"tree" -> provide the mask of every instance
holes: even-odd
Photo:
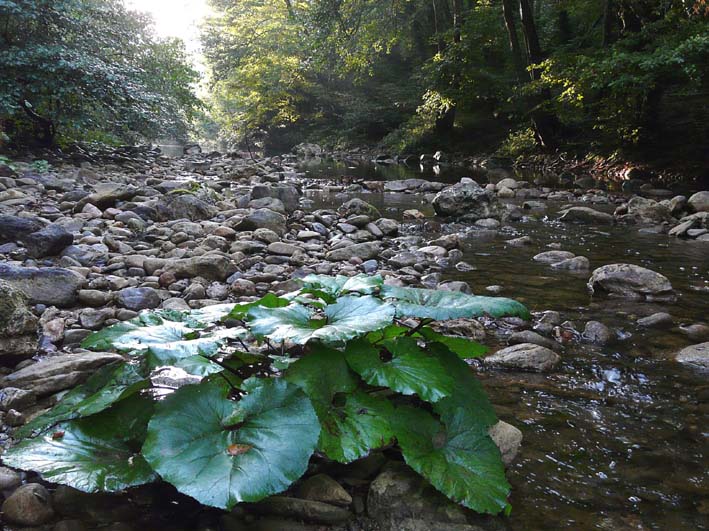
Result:
[[[7,0],[0,3],[0,63],[0,115],[5,129],[14,134],[18,140],[33,140],[44,145],[52,145],[59,135],[64,140],[97,138],[134,141],[140,138],[153,138],[161,134],[185,136],[188,122],[199,103],[191,87],[199,76],[189,64],[181,42],[161,41],[152,36],[150,18],[128,11],[119,0]]]

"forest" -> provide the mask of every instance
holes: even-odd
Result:
[[[0,64],[5,75],[0,83],[0,115],[4,134],[14,143],[92,141],[115,143],[155,139],[161,136],[218,138],[233,146],[256,141],[272,152],[284,151],[305,140],[334,146],[376,146],[395,153],[442,149],[467,153],[494,152],[515,157],[540,151],[660,159],[667,149],[700,166],[705,160],[708,136],[707,79],[709,64],[708,5],[705,0],[578,0],[466,1],[318,0],[310,3],[285,0],[210,1],[214,14],[205,21],[201,36],[207,69],[201,100],[194,93],[199,74],[192,66],[179,40],[155,38],[148,19],[126,9],[118,0],[6,1],[0,5]]]

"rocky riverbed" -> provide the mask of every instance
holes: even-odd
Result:
[[[37,174],[28,163],[0,167],[0,405],[3,423],[0,443],[10,444],[12,431],[118,355],[83,351],[78,343],[91,332],[154,308],[181,310],[293,290],[294,279],[310,274],[380,273],[387,283],[517,297],[534,310],[534,321],[477,319],[444,322],[444,333],[474,337],[492,346],[492,354],[474,364],[505,422],[496,431],[514,489],[512,518],[479,518],[446,501],[384,452],[345,468],[319,462],[290,493],[227,515],[205,509],[164,487],[139,488],[123,496],[87,495],[0,467],[4,525],[59,530],[106,529],[446,529],[702,529],[709,511],[709,486],[700,471],[705,464],[709,353],[709,191],[678,195],[639,178],[628,179],[617,192],[579,174],[526,179],[503,167],[471,168],[472,177],[438,182],[432,174],[382,181],[374,170],[357,177],[347,176],[348,161],[341,172],[308,173],[296,155],[258,159],[236,155],[198,154],[171,160],[146,151],[96,163],[56,162],[51,172]]]

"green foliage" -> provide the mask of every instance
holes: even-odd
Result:
[[[571,150],[605,152],[644,150],[646,154],[657,155],[657,145],[668,145],[700,160],[709,134],[709,113],[705,105],[709,59],[707,14],[687,1],[654,2],[647,0],[612,2],[604,15],[604,2],[585,0],[534,3],[532,19],[541,50],[532,66],[517,2],[509,2],[508,31],[501,1],[443,3],[418,0],[394,3],[381,0],[321,0],[285,3],[275,0],[213,1],[217,15],[209,24],[203,40],[212,74],[215,117],[227,137],[238,140],[256,132],[274,147],[282,148],[307,140],[343,145],[374,141],[398,153],[434,148],[488,151],[498,148],[503,155],[517,157],[540,151],[537,116],[546,114],[554,135],[548,146]]]
[[[405,461],[451,499],[480,512],[497,513],[506,508],[509,490],[498,450],[487,432],[497,419],[482,387],[462,358],[480,355],[486,348],[465,338],[450,338],[428,327],[434,318],[444,320],[459,317],[529,315],[522,305],[508,299],[385,286],[379,276],[327,277],[312,275],[303,279],[301,290],[278,297],[270,294],[251,303],[217,305],[187,312],[149,311],[130,321],[113,325],[86,338],[83,347],[98,350],[111,349],[126,353],[127,361],[104,367],[47,412],[17,432],[22,440],[2,457],[5,464],[41,473],[46,479],[89,491],[115,491],[161,478],[205,505],[228,509],[241,502],[256,501],[286,489],[304,474],[314,453],[340,463],[350,463],[381,447],[399,448]],[[170,386],[162,375],[186,375],[187,382]]]
[[[61,140],[118,139],[132,141],[164,135],[184,136],[198,103],[191,86],[199,76],[190,65],[181,40],[157,40],[152,32],[150,19],[127,10],[121,1],[69,0],[5,0],[0,3],[0,68],[4,74],[0,78],[0,115],[6,132],[18,142],[29,139],[48,144]]]
[[[40,174],[48,173],[51,169],[51,165],[48,161],[44,160],[36,160],[32,162],[31,166],[34,171]]]

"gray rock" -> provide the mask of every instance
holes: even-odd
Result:
[[[63,307],[72,305],[76,300],[77,292],[84,282],[84,278],[70,270],[59,268],[36,268],[15,266],[6,264],[0,264],[0,278],[26,294],[32,303]]]
[[[669,206],[648,198],[637,196],[630,199],[626,206],[628,213],[619,218],[625,222],[631,222],[641,224],[659,224],[672,219]]]
[[[38,231],[30,234],[23,239],[23,242],[28,251],[28,256],[36,258],[59,255],[64,249],[72,244],[74,239],[73,235],[61,226],[54,225],[50,225]]]
[[[692,212],[709,212],[709,191],[700,191],[690,196],[687,203],[690,208]]]
[[[697,323],[686,326],[679,327],[679,331],[694,341],[702,341],[709,340],[709,327],[705,324],[700,323]]]
[[[381,245],[377,242],[365,242],[347,246],[331,251],[326,254],[326,259],[330,261],[347,261],[355,257],[363,260],[370,260],[378,257],[381,250]]]
[[[705,370],[709,369],[709,342],[705,342],[687,347],[683,349],[676,355],[675,359],[679,362]]]
[[[613,296],[637,300],[660,301],[673,301],[676,296],[668,279],[664,276],[651,270],[631,264],[609,264],[594,270],[587,285],[592,294],[606,293]]]
[[[0,381],[0,385],[14,387],[34,392],[38,396],[43,396],[76,386],[87,378],[95,369],[112,362],[122,361],[124,357],[113,353],[92,352],[85,353],[64,354],[48,358],[30,365],[8,375]]]
[[[90,266],[106,262],[109,256],[109,249],[105,244],[83,244],[71,245],[65,248],[60,255],[63,257],[68,257],[74,260],[83,266]]]
[[[155,289],[147,287],[136,287],[134,288],[127,288],[123,289],[118,292],[116,300],[119,305],[123,307],[134,311],[138,311],[146,309],[153,309],[159,307],[161,303],[161,299],[158,293]]]
[[[138,190],[136,187],[126,185],[121,183],[108,182],[106,183],[100,183],[95,186],[95,192],[85,197],[78,201],[74,209],[75,212],[81,212],[83,208],[86,204],[91,204],[101,209],[104,209],[115,206],[117,201],[130,199],[137,194]]]
[[[21,477],[19,473],[11,469],[6,467],[0,466],[0,492],[6,491],[13,490],[20,486],[22,481]]]
[[[577,256],[555,263],[551,264],[552,268],[560,270],[575,271],[587,271],[590,267],[590,263],[589,259],[583,256]]]
[[[560,221],[564,222],[596,224],[614,224],[614,217],[610,214],[598,211],[588,207],[571,207],[571,208],[561,211]]]
[[[21,411],[33,406],[37,400],[36,394],[30,391],[8,386],[0,390],[0,411],[8,411],[11,409],[15,409]]]
[[[517,369],[544,372],[550,370],[556,366],[561,360],[560,356],[553,351],[545,347],[530,343],[522,343],[505,348],[498,351],[494,354],[484,358],[484,362],[489,364],[512,369]]]
[[[171,260],[161,266],[166,271],[172,272],[179,278],[193,278],[198,276],[210,280],[223,281],[237,269],[234,263],[226,256],[219,254],[206,254],[200,256],[176,260]]]
[[[253,186],[251,193],[251,199],[258,199],[268,197],[275,198],[281,201],[287,211],[292,212],[298,208],[300,195],[298,189],[293,186],[281,184],[277,185],[263,184]]]
[[[192,221],[207,220],[213,218],[219,212],[218,208],[208,203],[192,194],[165,195],[165,199],[156,205],[158,212],[159,219],[166,221],[180,219],[188,219]]]
[[[282,242],[274,242],[268,245],[268,252],[272,254],[286,256],[291,256],[302,249],[296,245],[286,243]]]
[[[238,230],[255,230],[259,228],[265,228],[270,229],[280,235],[284,234],[286,230],[286,218],[281,214],[272,210],[262,208],[253,211],[243,218],[236,228]]]
[[[582,336],[585,341],[600,345],[605,345],[613,338],[613,334],[609,328],[601,322],[595,321],[590,321],[586,323]]]
[[[28,298],[22,290],[5,281],[0,280],[0,338],[18,337],[28,335],[36,335],[37,323],[37,319],[28,307]]]
[[[489,435],[498,447],[502,456],[502,460],[505,465],[509,465],[513,462],[519,451],[523,438],[522,432],[517,428],[503,421],[499,421],[488,430]]]
[[[51,504],[51,498],[50,494],[45,487],[35,483],[30,483],[20,487],[8,497],[2,505],[3,520],[12,523],[25,526],[38,526],[46,523],[52,519],[54,515],[54,511]]]
[[[540,334],[530,330],[524,330],[515,332],[508,337],[508,344],[511,345],[526,343],[536,344],[557,352],[561,351],[563,347],[558,342],[540,335]]]
[[[548,264],[555,264],[575,257],[575,254],[567,251],[552,250],[540,253],[534,256],[532,260]]]
[[[352,503],[352,498],[348,492],[336,481],[331,477],[325,474],[318,474],[307,479],[299,486],[298,495],[302,498],[331,504],[346,507]]]
[[[674,324],[672,316],[668,313],[664,312],[659,312],[637,320],[637,325],[643,328],[664,329],[670,329]]]
[[[39,231],[45,226],[45,222],[35,217],[24,217],[8,215],[0,215],[0,243],[9,242],[20,241],[30,234]]]
[[[372,205],[358,198],[353,198],[342,205],[338,208],[338,212],[342,215],[346,217],[354,215],[366,215],[372,220],[376,220],[382,217],[378,209]]]
[[[460,216],[472,221],[485,218],[500,218],[502,214],[502,209],[496,197],[482,188],[471,178],[458,183],[439,192],[433,199],[433,205],[437,214],[443,216]]]
[[[300,520],[328,525],[333,525],[345,522],[352,518],[353,514],[348,510],[322,502],[282,496],[272,496],[250,507],[253,510],[258,513],[263,514],[282,516]]]
[[[78,298],[80,303],[88,306],[95,307],[102,306],[108,303],[111,298],[111,294],[103,291],[90,289],[84,290],[78,290]]]
[[[429,484],[426,480],[402,463],[390,462],[370,485],[367,497],[367,514],[378,523],[381,529],[392,531],[402,529],[401,524],[405,519],[412,518],[429,522],[429,527],[434,522],[445,524],[445,529],[452,529],[451,525],[462,525],[467,524],[466,511],[460,506],[449,500]]]

